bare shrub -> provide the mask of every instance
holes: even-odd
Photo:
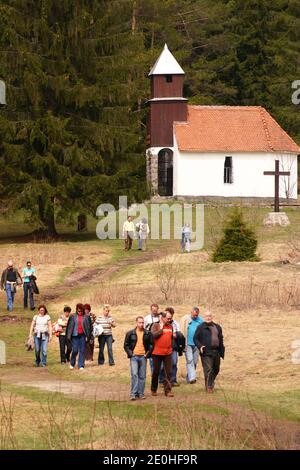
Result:
[[[154,267],[156,283],[160,291],[163,295],[165,301],[169,300],[172,294],[175,290],[177,286],[178,279],[181,266],[179,262],[178,255],[173,254],[157,260],[154,264]]]

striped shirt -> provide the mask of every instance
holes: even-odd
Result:
[[[103,328],[103,335],[112,335],[112,327],[115,327],[115,323],[111,316],[106,316],[108,317],[102,316],[100,316],[96,318],[96,324],[100,324]]]

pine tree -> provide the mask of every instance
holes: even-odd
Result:
[[[30,220],[38,223],[42,231],[56,235],[55,220],[67,220],[78,210],[93,213],[98,204],[105,201],[116,203],[119,194],[127,194],[131,200],[145,194],[143,172],[140,155],[143,140],[141,130],[141,95],[144,81],[143,38],[138,34],[134,34],[130,22],[132,15],[131,2],[87,1],[28,0],[25,4],[20,0],[2,1],[0,25],[1,68],[0,75],[6,82],[8,91],[7,108],[2,114],[6,131],[0,144],[1,165],[0,169],[1,197],[13,210],[23,208],[27,210]]]
[[[241,209],[234,209],[230,214],[224,228],[224,236],[219,242],[213,254],[212,259],[214,262],[235,261],[258,261],[259,259],[256,254],[257,240],[254,233],[246,224],[243,219],[243,214]]]

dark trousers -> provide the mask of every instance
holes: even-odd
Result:
[[[210,354],[201,356],[201,360],[204,373],[205,381],[205,385],[206,389],[213,389],[214,387],[215,378],[216,378],[219,372],[220,368],[220,356],[218,351],[214,351]]]
[[[178,352],[174,350],[173,349],[172,356],[172,366],[171,381],[172,385],[175,383],[177,383],[177,370],[178,356]],[[159,376],[159,383],[164,383],[165,378],[164,365],[162,364]]]
[[[30,287],[30,282],[24,282],[23,286],[24,296],[24,308],[27,308],[28,306],[28,295],[29,293],[30,308],[33,309],[34,307],[34,303],[33,290],[31,286]]]
[[[70,363],[73,367],[75,366],[77,355],[79,351],[78,365],[78,368],[84,368],[85,362],[85,354],[86,338],[84,334],[80,334],[82,335],[74,336],[72,338],[72,353]]]
[[[104,364],[105,360],[104,353],[104,348],[105,344],[107,344],[109,363],[110,365],[114,365],[114,361],[112,348],[112,344],[113,340],[112,335],[105,335],[103,334],[99,336],[98,335],[99,347],[98,364],[100,365]]]
[[[72,345],[70,341],[68,340],[67,339],[65,335],[60,335],[59,338],[60,352],[61,362],[64,363],[67,361],[69,362],[70,361],[70,357],[72,350]]]
[[[88,361],[93,361],[94,344],[94,340],[92,339],[86,343],[85,356],[85,360]]]
[[[130,233],[133,233],[131,232],[126,232],[125,245],[125,250],[130,250],[132,248],[132,244],[133,240],[130,236]]]
[[[161,368],[162,364],[163,364],[165,374],[164,385],[164,389],[165,393],[170,392],[172,387],[171,379],[172,371],[172,353],[164,356],[158,355],[152,355],[153,365],[153,369],[151,385],[151,391],[156,392],[158,387],[158,381]]]

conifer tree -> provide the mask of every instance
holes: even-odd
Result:
[[[235,261],[258,261],[259,259],[256,254],[257,240],[253,231],[247,225],[243,219],[243,214],[241,209],[235,208],[230,214],[224,228],[224,235],[217,245],[212,257],[214,262]]]

